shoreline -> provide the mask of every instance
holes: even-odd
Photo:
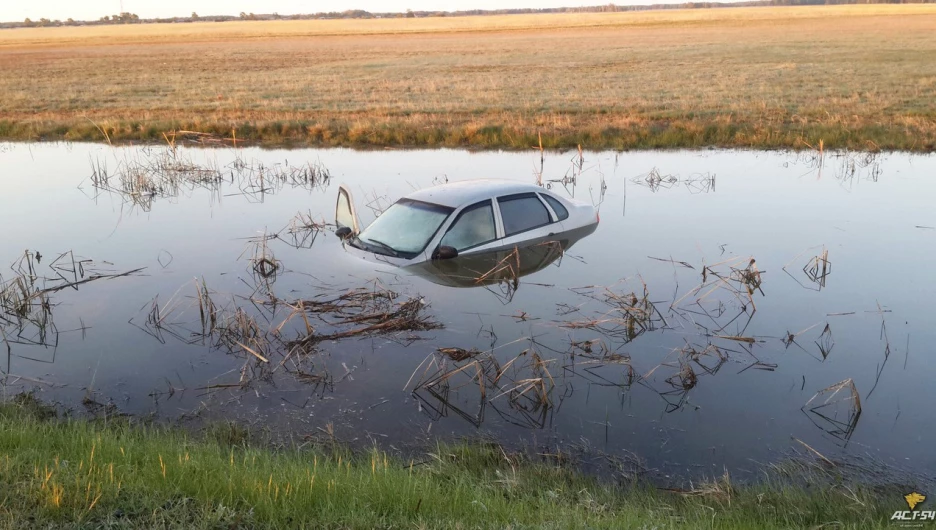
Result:
[[[124,417],[101,419],[64,419],[28,393],[0,405],[0,527],[28,524],[87,526],[114,525],[130,528],[163,527],[327,527],[331,528],[425,526],[436,528],[463,527],[565,527],[585,525],[596,528],[647,527],[787,528],[814,527],[835,523],[841,527],[885,528],[910,485],[855,482],[818,459],[766,467],[761,482],[734,485],[728,473],[685,489],[665,489],[642,479],[603,481],[578,471],[573,461],[560,455],[528,456],[492,443],[476,442],[428,447],[421,457],[404,461],[375,448],[354,452],[326,440],[304,439],[275,449],[250,441],[249,433],[233,424],[213,425],[197,435]]]
[[[769,130],[759,133],[736,126],[659,126],[626,130],[582,130],[566,134],[552,135],[498,126],[446,129],[382,128],[366,133],[340,125],[325,129],[314,122],[295,121],[279,122],[262,125],[244,124],[232,129],[216,124],[196,124],[179,121],[149,125],[138,122],[78,123],[56,122],[40,125],[0,120],[0,141],[23,143],[34,142],[85,142],[118,145],[173,145],[178,142],[207,147],[259,147],[271,149],[333,148],[418,150],[447,148],[487,151],[563,150],[581,148],[587,151],[742,149],[762,151],[783,150],[797,151],[842,150],[870,152],[936,153],[936,134],[889,133],[877,127],[868,127],[875,132],[836,130],[832,128],[812,128],[808,130]]]

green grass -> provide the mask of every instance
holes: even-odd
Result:
[[[217,427],[197,438],[175,429],[136,425],[126,418],[103,421],[57,419],[29,394],[0,405],[0,528],[586,528],[805,528],[829,525],[838,528],[884,528],[891,512],[900,507],[902,491],[815,481],[811,488],[774,472],[759,485],[732,485],[727,476],[696,487],[694,496],[658,490],[645,483],[615,485],[586,476],[568,467],[531,460],[491,444],[441,445],[410,461],[397,460],[376,449],[357,453],[335,448],[272,449],[246,443],[248,435],[235,426]]]

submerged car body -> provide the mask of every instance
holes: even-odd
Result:
[[[404,266],[402,270],[436,284],[458,288],[478,287],[503,283],[512,284],[522,277],[541,270],[561,259],[565,250],[577,240],[562,239],[523,245],[510,250],[506,249],[464,255],[451,259],[438,259],[425,261],[412,265]]]
[[[444,184],[416,191],[400,199],[380,215],[373,223],[361,230],[349,189],[340,186],[336,208],[337,233],[345,241],[347,249],[361,255],[371,254],[381,260],[400,267],[408,267],[434,261],[500,252],[554,241],[564,250],[574,242],[594,232],[599,219],[597,210],[590,204],[561,197],[539,186],[512,181],[481,179]]]

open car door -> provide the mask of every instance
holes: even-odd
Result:
[[[357,235],[360,231],[359,224],[350,190],[344,185],[340,185],[339,188],[336,207],[335,220],[338,229],[346,228],[351,230],[351,235]]]

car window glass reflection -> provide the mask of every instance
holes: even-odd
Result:
[[[555,213],[558,221],[562,221],[568,218],[569,214],[566,208],[555,198],[545,194],[541,194],[541,195],[551,207]]]
[[[535,195],[512,198],[510,197],[498,199],[500,206],[506,237],[543,225],[549,224],[551,220],[547,209]]]
[[[494,240],[496,236],[496,231],[493,210],[490,201],[480,205],[471,207],[465,211],[461,215],[441,241],[443,246],[451,246],[460,251]]]

